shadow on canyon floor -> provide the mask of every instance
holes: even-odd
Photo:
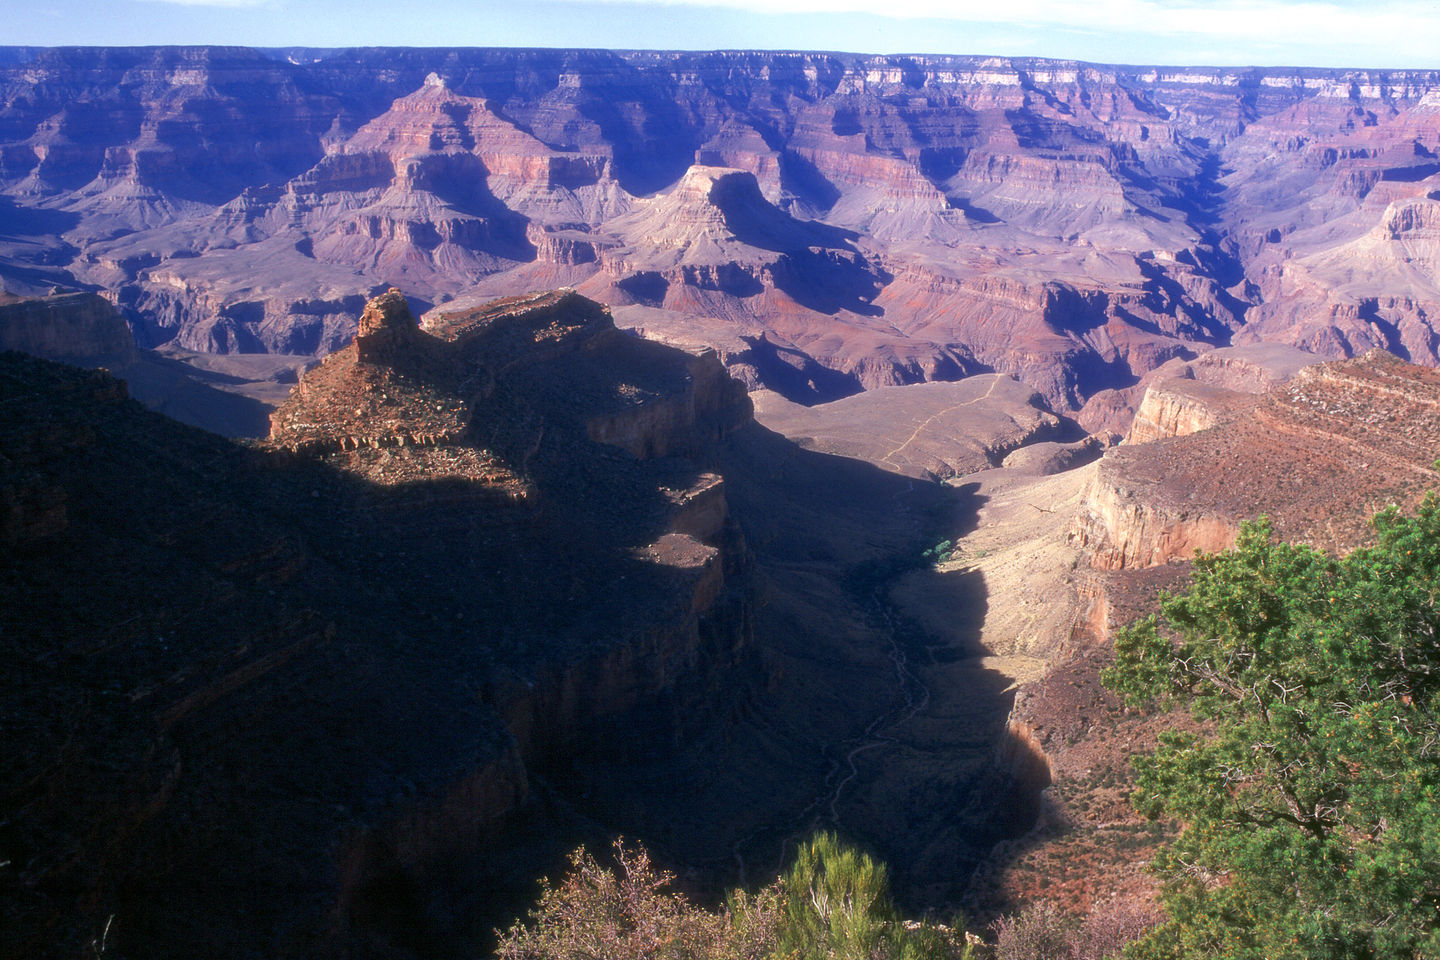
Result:
[[[615,833],[643,842],[699,896],[771,879],[794,839],[831,825],[890,861],[907,907],[954,903],[975,863],[995,840],[1018,834],[1038,785],[1006,732],[1008,680],[981,667],[967,644],[938,645],[899,620],[886,594],[889,577],[923,563],[922,549],[973,524],[978,498],[802,448],[752,423],[696,464],[676,457],[645,461],[553,429],[527,461],[539,494],[516,501],[473,479],[421,480],[380,485],[305,459],[246,450],[124,403],[109,377],[20,359],[8,376],[17,416],[0,424],[5,454],[26,469],[21,504],[54,530],[18,543],[0,573],[0,620],[11,656],[0,678],[0,706],[27,723],[3,748],[12,777],[0,850],[23,871],[2,879],[14,957],[41,944],[82,946],[114,920],[112,946],[144,956],[232,955],[319,956],[343,941],[353,957],[468,957],[534,900],[536,877],[555,874],[572,844],[602,848]],[[688,616],[698,574],[640,557],[670,515],[661,488],[684,489],[705,468],[724,474],[732,532],[750,545],[687,649],[668,650],[664,626]],[[577,680],[550,724],[523,732],[518,773],[499,688],[523,691],[527,676],[612,657],[618,636],[639,629],[658,638],[638,687]],[[534,437],[518,427],[502,456],[519,457]],[[481,814],[521,797],[528,772],[529,799],[495,820]],[[972,618],[986,602],[980,582],[965,584]]]
[[[644,842],[701,897],[713,897],[724,885],[766,883],[785,865],[797,842],[816,829],[835,829],[889,861],[901,903],[911,909],[953,906],[964,891],[972,869],[996,841],[1016,836],[1032,826],[1045,780],[1043,762],[1006,729],[1014,692],[1011,678],[982,665],[979,632],[987,601],[983,581],[976,573],[946,573],[962,626],[942,641],[904,620],[887,595],[892,578],[927,564],[921,553],[941,538],[957,538],[973,528],[981,501],[972,488],[952,488],[893,475],[860,461],[809,451],[757,426],[728,442],[717,466],[726,477],[727,495],[753,556],[755,656],[748,687],[735,688],[723,723],[699,732],[699,738],[642,764],[588,762],[587,790],[576,804],[590,818]]]

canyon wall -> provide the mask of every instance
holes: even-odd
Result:
[[[72,293],[40,299],[0,298],[0,350],[14,350],[48,358],[80,360],[99,358],[121,363],[132,358],[135,348],[129,329],[112,304],[93,294]]]
[[[1431,447],[1423,440],[1438,406],[1436,373],[1377,350],[1349,361],[1308,365],[1258,396],[1183,379],[1150,386],[1129,440],[1105,455],[1073,532],[1096,567],[1113,570],[1148,567],[1188,559],[1196,549],[1209,552],[1230,546],[1241,522],[1267,515],[1278,536],[1333,550],[1347,550],[1368,539],[1368,516],[1390,503],[1412,505],[1436,477]]]
[[[742,380],[808,404],[883,386],[998,372],[1016,377],[1092,429],[1123,433],[1149,373],[1166,363],[1258,341],[1296,345],[1334,359],[1379,346],[1420,363],[1436,364],[1434,234],[1440,130],[1437,71],[1132,67],[996,57],[379,48],[286,54],[231,47],[14,49],[0,68],[0,213],[15,227],[0,244],[0,279],[22,293],[52,286],[100,291],[123,307],[141,345],[321,355],[348,344],[362,300],[395,284],[423,309],[461,312],[495,297],[566,285],[615,306],[621,322],[670,341],[711,345]]]
[[[0,671],[0,708],[25,722],[2,748],[8,769],[4,852],[18,866],[1,877],[6,958],[80,949],[108,929],[108,948],[147,955],[469,956],[528,899],[534,875],[625,804],[606,777],[686,755],[699,740],[726,734],[729,707],[765,678],[755,666],[747,552],[718,475],[695,465],[750,422],[750,402],[713,355],[687,355],[616,331],[602,307],[569,293],[511,301],[425,333],[397,292],[370,302],[355,341],[303,377],[261,449],[240,447],[142,410],[113,378],[8,353],[0,358],[0,390],[12,415],[0,423],[0,538],[11,552],[0,573],[9,668]],[[620,445],[591,440],[592,422],[600,422]]]

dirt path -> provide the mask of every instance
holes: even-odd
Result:
[[[1002,382],[997,379],[990,386],[986,393],[982,396],[947,407],[933,414],[917,426],[905,441],[881,457],[879,462],[899,470],[901,465],[894,463],[893,458],[904,450],[912,443],[936,420],[958,409],[988,400],[995,392],[996,385]]]

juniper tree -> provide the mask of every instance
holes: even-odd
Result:
[[[1431,496],[1412,517],[1390,508],[1376,517],[1377,543],[1338,560],[1308,547],[1273,542],[1265,521],[1244,527],[1233,550],[1197,559],[1189,589],[1162,599],[1158,614],[1121,632],[1106,682],[1132,703],[1187,710],[1201,722],[1202,733],[1166,733],[1154,754],[1137,760],[1136,805],[1149,815],[1178,818],[1183,832],[1156,860],[1169,919],[1126,954],[1138,958],[1305,958],[1440,957],[1440,549],[1440,508]]]

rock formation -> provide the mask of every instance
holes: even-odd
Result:
[[[49,358],[79,361],[95,358],[102,361],[123,362],[131,358],[135,351],[134,341],[123,319],[107,301],[95,294],[74,292],[67,294],[59,293],[43,298],[23,298],[0,292],[0,350],[13,350]]]
[[[94,293],[54,291],[41,297],[20,297],[0,291],[0,350],[12,350],[110,372],[124,381],[130,396],[176,420],[229,436],[258,436],[265,430],[268,408],[283,397],[308,359],[274,355],[242,357],[191,354],[171,348],[162,352],[138,348],[122,314],[113,305]]]
[[[615,306],[620,323],[673,343],[706,344],[744,381],[809,404],[876,387],[996,372],[1014,376],[1092,430],[1123,434],[1153,369],[1233,344],[1280,341],[1335,359],[1379,346],[1420,363],[1436,364],[1434,231],[1440,138],[1440,74],[1430,71],[1121,67],[1058,61],[953,56],[883,57],[832,54],[368,49],[297,58],[233,48],[15,50],[0,68],[0,211],[15,227],[0,244],[0,273],[15,290],[58,284],[104,290],[124,307],[142,346],[172,343],[191,350],[321,355],[348,343],[363,300],[396,284],[422,311],[466,310],[494,297],[565,285]]]
[[[404,296],[391,291],[368,302],[354,340],[302,376],[260,445],[239,446],[140,409],[115,378],[6,352],[0,361],[0,543],[0,622],[9,655],[0,674],[0,713],[17,724],[3,743],[5,810],[1,957],[83,949],[108,929],[107,949],[151,955],[469,957],[527,905],[536,876],[552,870],[569,845],[623,833],[662,851],[699,891],[774,874],[794,839],[823,814],[886,853],[909,905],[951,904],[990,845],[1029,828],[1044,773],[1005,724],[1014,692],[964,645],[912,636],[888,615],[888,578],[914,566],[937,523],[964,522],[972,507],[965,495],[791,443],[752,421],[749,397],[710,351],[683,352],[616,329],[608,310],[569,289],[502,300],[417,324]],[[994,376],[983,422],[997,430],[991,457],[1056,423],[1018,383]],[[897,751],[900,729],[928,731]]]
[[[1370,515],[1389,504],[1410,508],[1440,477],[1433,462],[1440,388],[1436,372],[1376,351],[1344,362],[1312,363],[1309,355],[1270,344],[1213,351],[1192,363],[1166,365],[1181,376],[1153,381],[1127,440],[1090,467],[1036,480],[1000,470],[974,478],[985,501],[978,530],[956,541],[953,567],[985,577],[991,609],[982,632],[997,654],[1014,650],[1009,659],[1020,686],[1010,721],[1045,759],[1053,780],[1035,830],[1021,840],[1000,843],[981,866],[968,896],[972,915],[986,915],[1043,898],[1072,913],[1141,908],[1155,899],[1155,877],[1144,868],[1171,828],[1141,819],[1130,805],[1132,756],[1153,744],[1157,733],[1191,721],[1126,709],[1099,681],[1111,658],[1109,640],[1117,628],[1153,612],[1159,592],[1182,587],[1194,551],[1229,547],[1241,522],[1267,514],[1278,536],[1338,553],[1371,537]],[[906,593],[910,608],[923,611],[930,595],[945,591],[945,574]],[[1055,512],[1051,523],[1039,527],[1046,510]],[[929,622],[944,623],[938,608]]]
[[[369,303],[355,344],[331,355],[277,412],[268,452],[241,448],[141,410],[113,378],[7,353],[0,357],[6,415],[0,427],[0,535],[11,559],[0,568],[8,667],[0,675],[0,712],[20,723],[5,740],[4,908],[5,957],[81,948],[109,926],[110,948],[153,955],[306,955],[345,948],[385,956],[469,956],[486,933],[468,924],[500,922],[534,866],[582,822],[561,816],[553,839],[539,844],[495,829],[502,818],[544,820],[543,804],[525,803],[538,775],[563,790],[587,776],[575,761],[626,768],[628,754],[667,756],[691,743],[718,705],[744,693],[751,630],[745,593],[734,585],[747,563],[719,478],[674,454],[704,456],[750,419],[747,397],[715,361],[648,344],[615,330],[602,308],[569,292],[499,305],[432,334],[419,330],[403,298],[393,292]],[[435,896],[459,898],[455,914],[426,905]],[[639,457],[621,448],[640,437]]]
[[[1364,540],[1369,515],[1390,502],[1410,505],[1435,479],[1433,442],[1440,383],[1433,371],[1407,364],[1379,350],[1350,361],[1308,366],[1259,398],[1168,380],[1148,393],[1132,442],[1154,435],[1153,443],[1129,442],[1106,453],[1090,492],[1088,512],[1076,530],[1096,566],[1109,569],[1144,567],[1188,558],[1195,550],[1214,551],[1230,546],[1241,522],[1266,513],[1283,539],[1309,541],[1325,549],[1347,549]]]

